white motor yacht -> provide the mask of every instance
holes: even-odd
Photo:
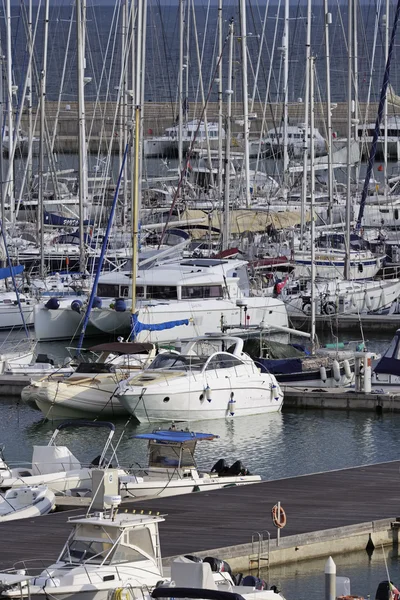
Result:
[[[54,492],[60,494],[74,488],[91,489],[91,471],[93,467],[98,468],[105,465],[107,451],[111,448],[115,427],[112,423],[84,421],[62,422],[55,430],[47,446],[33,446],[32,464],[30,468],[20,467],[10,468],[1,454],[0,459],[0,489],[18,488],[28,486],[45,485]],[[94,459],[90,465],[84,467],[67,447],[56,445],[56,439],[61,431],[71,427],[100,428],[107,428],[110,432],[100,455]]]
[[[289,125],[287,128],[287,142],[289,155],[293,158],[299,158],[303,156],[304,150],[305,127],[301,124],[296,125]],[[283,152],[284,134],[281,126],[277,128],[270,129],[262,141],[262,145],[263,151],[270,155],[275,156],[279,155]],[[325,140],[317,128],[315,128],[313,136],[314,138],[314,150],[315,156],[321,156],[327,153],[326,144]],[[308,130],[308,139],[310,139],[310,127]]]
[[[135,329],[135,341],[142,342],[163,343],[178,340],[188,340],[196,336],[221,329],[221,325],[258,324],[262,323],[286,327],[288,323],[284,302],[274,298],[261,296],[251,296],[246,261],[234,259],[230,260],[216,259],[187,259],[178,262],[156,265],[149,269],[139,269],[136,281],[136,315],[139,327]],[[117,272],[102,275],[99,279],[95,308],[91,311],[88,326],[91,332],[128,336],[132,333],[131,302],[131,272]],[[49,303],[36,305],[35,312],[35,335],[38,340],[69,339],[78,327],[83,317],[77,313],[71,303],[62,307],[56,303],[53,309]]]
[[[283,394],[274,376],[267,373],[262,374],[251,358],[243,352],[243,339],[222,335],[209,335],[195,338],[184,347],[182,353],[172,351],[158,355],[149,368],[137,375],[120,383],[116,395],[124,407],[141,422],[206,420],[234,416],[241,416],[281,411]]]
[[[361,281],[352,281],[336,279],[316,281],[314,288],[316,303],[316,314],[320,315],[333,316],[340,314],[355,314],[381,311],[390,308],[400,295],[400,279]],[[289,316],[295,316],[311,315],[311,282],[295,280],[289,284],[284,286],[279,297],[285,301]]]
[[[13,598],[27,597],[33,600],[45,600],[50,597],[54,600],[65,600],[70,597],[79,600],[108,600],[116,589],[129,589],[131,600],[144,598],[149,592],[162,578],[162,568],[158,526],[164,517],[156,515],[131,514],[111,512],[110,514],[101,512],[68,519],[73,529],[57,561],[35,576],[27,572],[0,574],[1,590],[2,597]],[[106,497],[105,500],[116,501],[117,497]],[[17,574],[21,579],[15,581]]]
[[[93,353],[99,355],[97,362],[81,362],[76,369],[67,377],[62,373],[53,373],[33,382],[22,390],[21,397],[24,402],[39,408],[47,419],[52,420],[101,416],[102,418],[117,417],[127,414],[125,409],[114,396],[118,383],[131,375],[133,371],[143,370],[152,361],[156,354],[156,350],[154,344],[143,344],[131,342],[112,342],[98,345],[88,349]]]
[[[132,475],[119,477],[121,497],[132,498],[164,497],[202,491],[209,491],[226,487],[256,483],[262,480],[260,476],[250,474],[240,461],[236,461],[229,467],[225,460],[219,459],[209,473],[198,471],[194,455],[198,441],[213,440],[219,436],[213,434],[192,432],[187,430],[178,430],[173,427],[167,430],[155,430],[151,433],[137,434],[132,438],[148,440],[148,465],[137,471]]]
[[[37,517],[48,513],[54,509],[55,503],[55,494],[46,486],[25,486],[14,489],[9,489],[0,495],[0,523],[12,520]]]
[[[196,119],[183,123],[182,128],[182,149],[185,154],[192,145],[196,148],[206,148],[208,142],[211,148],[218,150],[219,126],[218,122],[207,122],[207,129],[204,121]],[[144,156],[147,157],[178,157],[178,144],[179,128],[177,124],[166,129],[164,135],[151,137],[144,140]],[[225,131],[222,129],[222,139],[225,139]]]

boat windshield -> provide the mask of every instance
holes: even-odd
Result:
[[[158,369],[162,370],[185,371],[201,371],[206,361],[206,357],[190,356],[186,356],[173,353],[163,353],[158,355],[148,368],[151,370]]]
[[[109,555],[114,543],[99,541],[86,541],[73,539],[65,548],[65,550],[60,559],[62,562],[80,564],[89,562],[92,564],[110,564],[111,558]]]

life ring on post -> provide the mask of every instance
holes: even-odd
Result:
[[[273,523],[275,527],[280,528],[282,528],[286,526],[287,520],[286,514],[282,506],[279,507],[279,514],[278,511],[278,504],[274,505],[271,511]]]

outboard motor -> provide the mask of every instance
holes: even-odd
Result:
[[[203,562],[201,558],[194,555],[184,555],[184,559],[185,558],[191,561],[196,563],[200,563]]]
[[[222,476],[228,474],[229,470],[229,466],[225,460],[226,459],[219,459],[215,464],[211,470],[211,473],[216,473],[220,476]]]
[[[232,571],[230,565],[225,561],[224,560],[213,557],[207,557],[203,559],[203,562],[206,563],[210,564],[210,565],[212,572],[217,572],[224,573],[222,572],[228,573],[232,578]]]
[[[250,473],[240,460],[237,460],[236,462],[232,464],[228,471],[227,475],[237,476],[242,475],[242,476],[246,475],[250,475]]]
[[[251,587],[252,587],[258,590],[262,590],[267,589],[267,585],[266,582],[258,577],[252,575],[248,575],[243,578],[243,579],[241,583],[242,586]]]
[[[391,600],[391,598],[398,600],[399,596],[399,590],[395,587],[393,583],[386,580],[386,581],[381,582],[378,586],[375,597],[375,600]]]

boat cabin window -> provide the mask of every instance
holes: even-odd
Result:
[[[212,286],[182,286],[182,299],[186,299],[219,298],[223,297],[223,291],[222,286],[218,285]]]
[[[91,374],[111,373],[115,372],[115,365],[107,364],[96,362],[94,363],[83,363],[79,364],[74,373]]]
[[[199,370],[203,367],[205,360],[195,356],[185,356],[172,353],[160,353],[150,365],[148,369],[172,370],[176,371]]]
[[[147,299],[163,299],[170,300],[177,299],[177,290],[176,286],[147,286],[146,295]]]
[[[212,357],[206,367],[206,370],[225,369],[243,365],[243,362],[237,358],[231,355],[225,354],[218,354]]]
[[[97,295],[101,297],[112,298],[128,298],[130,294],[130,285],[120,285],[114,284],[98,283]],[[136,296],[143,298],[144,296],[144,286],[136,286]]]
[[[185,442],[185,444],[168,444],[149,441],[149,467],[158,467],[169,468],[173,467],[178,468],[182,467],[183,468],[194,467],[194,457],[193,459],[196,443],[196,441]]]
[[[119,531],[115,529],[111,531],[106,531],[103,527],[90,524],[82,524],[77,526],[73,537],[68,541],[60,560],[71,563],[77,563],[90,562],[93,564],[110,564],[110,559],[109,554],[119,536]]]
[[[110,284],[99,283],[98,286],[97,292],[98,296],[111,298],[115,298],[119,297],[119,287],[118,285]]]
[[[64,552],[60,560],[67,563],[71,563],[80,564],[84,562],[90,562],[93,564],[110,564],[110,557],[107,557],[113,546],[112,542],[94,541],[86,541],[73,539],[66,547]]]

